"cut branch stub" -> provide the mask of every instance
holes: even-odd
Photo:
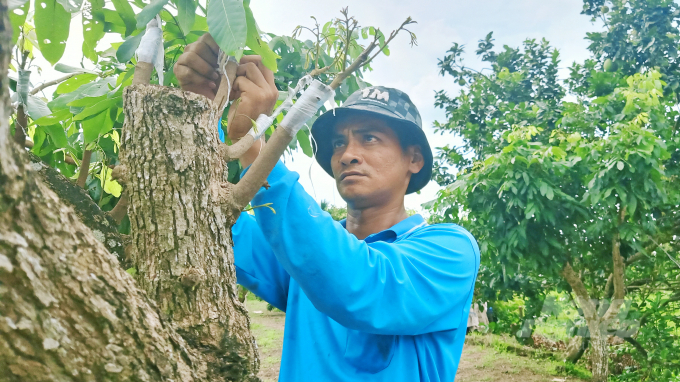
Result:
[[[213,381],[255,379],[259,362],[245,307],[238,301],[231,235],[231,227],[241,212],[227,203],[233,188],[227,181],[228,173],[215,126],[221,113],[213,103],[203,96],[181,90],[151,85],[132,85],[125,90],[124,99],[125,118],[121,146],[121,162],[127,169],[127,191],[130,201],[129,214],[131,226],[131,260],[137,269],[137,282],[157,303],[161,311],[168,315],[177,326],[179,332],[191,346],[201,348],[208,359],[208,374]]]

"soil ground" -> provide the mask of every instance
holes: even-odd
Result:
[[[547,360],[541,360],[518,356],[510,353],[496,351],[493,347],[466,344],[463,352],[455,382],[577,382],[583,380],[573,377],[561,375],[555,370],[560,363]],[[277,310],[271,312],[266,309],[267,303],[249,298],[247,304],[251,320],[251,329],[256,337],[261,357],[261,366],[259,377],[265,382],[277,382],[283,341],[285,314]]]

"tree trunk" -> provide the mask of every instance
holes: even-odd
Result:
[[[590,336],[591,359],[592,373],[592,382],[606,382],[609,374],[609,354],[607,342],[607,336],[602,333],[597,322],[592,325],[589,322]]]
[[[191,344],[201,348],[208,359],[210,380],[220,380],[218,374],[228,370],[229,378],[237,379],[256,374],[259,364],[255,342],[249,330],[249,321],[245,307],[238,299],[230,229],[240,212],[226,203],[233,187],[227,182],[228,174],[227,165],[220,152],[216,125],[221,113],[206,97],[176,89],[146,85],[132,85],[125,90],[124,107],[126,115],[121,144],[121,164],[125,166],[127,190],[130,199],[131,249],[129,256],[137,271],[137,282],[157,303],[162,312],[171,318],[184,338]]]
[[[233,211],[221,213],[209,205],[212,199],[193,183],[183,183],[176,193],[186,211],[194,207],[193,223],[187,218],[185,235],[179,235],[181,224],[166,232],[158,231],[173,215],[155,215],[165,210],[154,202],[138,203],[142,191],[137,190],[137,206],[133,203],[132,207],[137,227],[135,250],[138,267],[154,279],[137,281],[159,301],[158,306],[142,291],[94,233],[82,223],[72,208],[66,205],[46,186],[28,163],[25,153],[13,143],[9,131],[10,109],[7,71],[11,52],[10,45],[11,28],[9,24],[6,0],[0,2],[0,381],[216,381],[255,380],[256,360],[243,308],[235,302],[234,274],[230,246],[229,228],[235,216]],[[151,157],[153,147],[149,146],[143,165],[150,179],[160,180],[148,171],[166,171],[168,182],[176,180],[191,182],[190,174],[159,168],[168,163],[189,163],[184,169],[194,171],[193,164],[212,165],[203,152],[172,151],[174,162],[160,157],[156,163]],[[172,194],[153,194],[156,185],[140,181],[131,184],[146,187],[143,192],[173,206]],[[217,166],[212,170],[207,167],[193,181],[217,179],[212,176],[227,174]],[[178,270],[183,271],[196,268],[198,277],[192,272],[183,272],[184,285],[194,285],[181,289],[175,284]],[[176,245],[179,262],[168,261],[169,241]],[[164,313],[179,320],[180,330]],[[151,114],[146,114],[147,126],[153,126]],[[183,245],[190,235],[194,247]],[[171,290],[177,294],[174,300],[167,295]],[[141,243],[141,236],[155,241]],[[200,131],[191,136],[203,139]],[[172,136],[164,141],[171,147]],[[222,286],[214,285],[219,277]],[[214,288],[214,293],[209,294],[207,288]]]

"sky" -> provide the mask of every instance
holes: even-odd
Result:
[[[461,144],[455,136],[434,134],[433,121],[446,121],[443,110],[434,108],[434,92],[445,89],[450,95],[456,94],[458,88],[451,79],[438,74],[437,62],[455,41],[466,46],[465,64],[476,69],[484,67],[474,54],[478,41],[492,30],[498,50],[505,44],[518,48],[526,38],[546,39],[559,50],[562,62],[560,75],[564,79],[571,64],[588,58],[586,32],[600,30],[600,25],[591,23],[590,18],[580,14],[583,0],[420,0],[416,1],[398,0],[287,0],[251,0],[251,7],[261,30],[279,35],[290,35],[297,25],[314,26],[310,16],[315,16],[322,23],[340,15],[339,10],[347,5],[361,26],[379,26],[387,35],[409,16],[418,22],[409,29],[417,35],[418,45],[411,48],[407,34],[401,34],[391,43],[389,57],[379,56],[372,65],[375,70],[364,75],[371,84],[397,88],[407,93],[421,113],[425,133],[436,156],[438,147],[448,144]],[[315,161],[300,152],[285,158],[286,164],[300,175],[300,184],[318,201],[325,200],[340,206],[346,205],[338,194],[333,179],[325,173]],[[82,30],[79,17],[75,17],[62,63],[78,67],[81,59]],[[406,207],[421,212],[421,204],[436,198],[439,186],[431,181],[419,194],[408,195],[405,201]],[[32,84],[64,76],[49,67],[46,61],[38,59],[36,63],[44,69],[42,75],[32,77]],[[105,50],[112,39],[99,45],[98,50]]]

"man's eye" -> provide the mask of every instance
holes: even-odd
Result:
[[[365,135],[364,136],[364,140],[367,142],[373,142],[377,140],[377,137],[373,135],[367,134]]]
[[[333,142],[332,143],[332,147],[335,149],[339,148],[343,146],[344,146],[344,141],[340,140],[338,140]]]

